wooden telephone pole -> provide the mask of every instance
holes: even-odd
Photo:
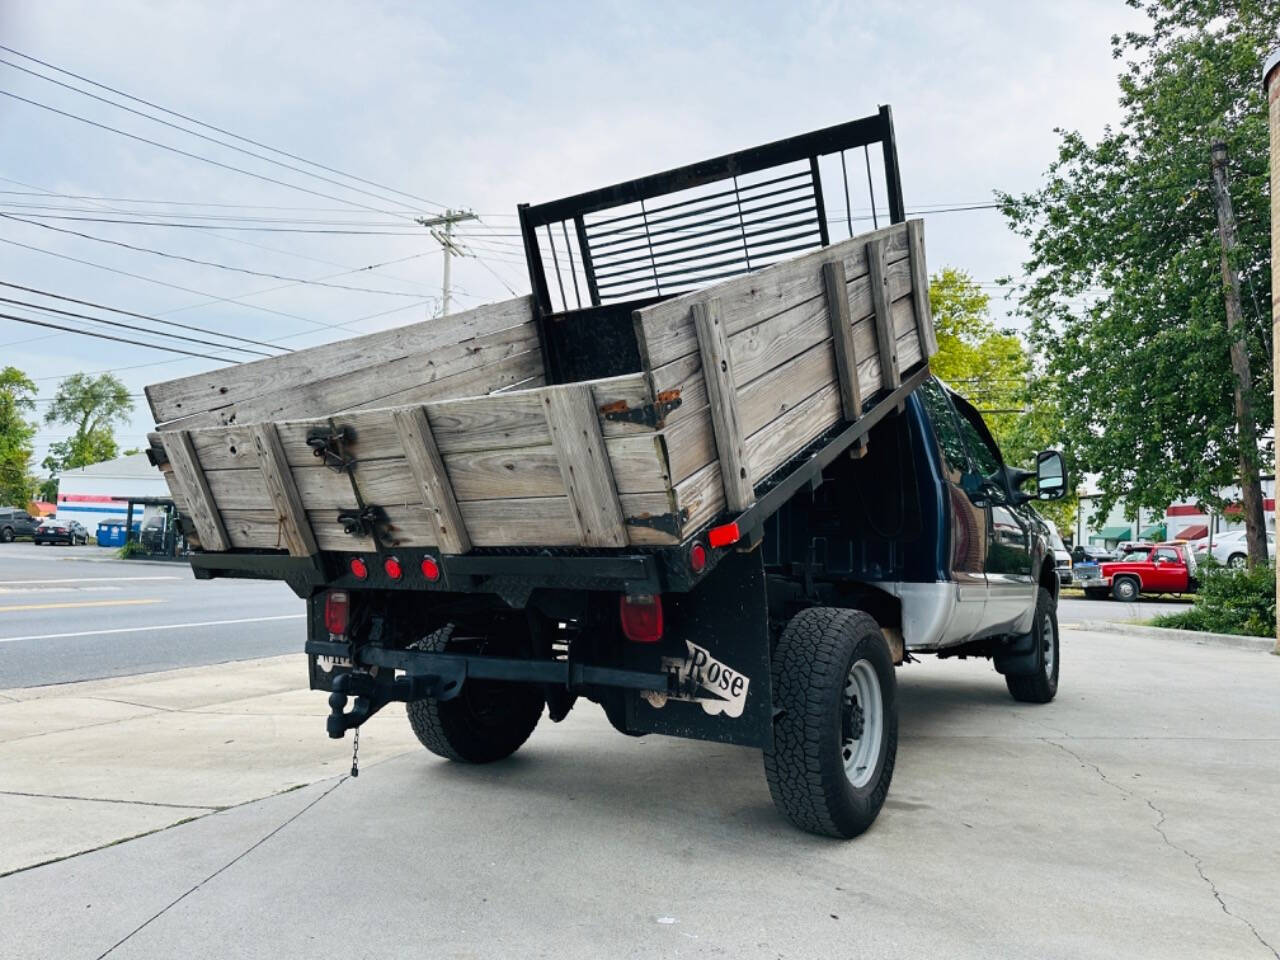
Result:
[[[1235,219],[1227,183],[1227,146],[1219,140],[1211,146],[1212,185],[1221,242],[1221,264],[1226,311],[1226,324],[1231,341],[1230,357],[1234,378],[1234,398],[1240,451],[1239,466],[1247,545],[1248,563],[1251,568],[1268,564],[1268,553],[1262,492],[1259,476],[1256,424],[1249,395],[1252,380],[1247,342],[1241,307],[1239,274],[1235,262],[1238,239]]]
[[[448,209],[442,215],[430,218],[417,218],[418,224],[430,228],[431,236],[441,245],[443,254],[441,316],[447,316],[450,311],[452,294],[451,277],[451,259],[453,255],[466,256],[468,252],[458,245],[453,237],[453,227],[455,223],[478,219],[472,211]],[[443,226],[443,231],[436,229]]]
[[[1270,200],[1271,232],[1273,381],[1274,423],[1280,426],[1280,68],[1280,49],[1276,49],[1268,58],[1264,66],[1262,79],[1269,106]],[[1276,494],[1280,494],[1280,443],[1275,444],[1277,460],[1276,466],[1277,486]],[[1280,656],[1280,625],[1278,625],[1275,653]],[[1277,578],[1277,600],[1280,601],[1280,578]],[[1280,496],[1276,496],[1277,508],[1280,509]]]

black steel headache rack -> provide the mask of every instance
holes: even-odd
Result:
[[[831,244],[833,225],[853,237],[856,219],[878,227],[883,212],[891,224],[905,220],[891,110],[883,105],[875,115],[542,204],[520,204],[518,212],[549,382],[558,383],[635,372],[642,364],[630,326],[631,310]],[[851,197],[862,195],[863,166],[869,212],[855,214]],[[824,192],[823,171],[839,181],[834,198]],[[884,207],[877,203],[877,179],[884,196]],[[879,146],[878,163],[870,154]]]

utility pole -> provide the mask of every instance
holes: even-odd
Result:
[[[1280,68],[1280,48],[1271,53],[1264,65],[1262,80],[1269,107],[1270,203],[1271,222],[1272,324],[1274,424],[1280,425],[1280,216]],[[1280,443],[1276,443],[1276,485],[1274,494],[1278,515],[1280,517]],[[1276,645],[1273,652],[1280,656],[1280,625],[1278,625]],[[1277,581],[1277,600],[1280,601],[1280,577]]]
[[[458,222],[479,219],[472,211],[447,209],[441,216],[429,218],[417,218],[418,224],[430,228],[431,236],[441,244],[443,255],[442,286],[442,316],[449,315],[451,300],[451,259],[453,255],[468,256],[468,252],[453,240],[453,225]],[[443,226],[443,230],[435,229]]]
[[[1239,274],[1235,262],[1238,243],[1236,224],[1227,184],[1227,147],[1220,141],[1211,144],[1212,185],[1221,241],[1221,264],[1226,310],[1226,322],[1230,340],[1230,356],[1234,379],[1234,395],[1240,453],[1239,469],[1246,533],[1249,568],[1267,565],[1268,554],[1262,492],[1259,477],[1256,425],[1249,396],[1251,376],[1247,339],[1241,309]]]

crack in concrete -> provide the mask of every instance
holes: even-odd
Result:
[[[53,799],[89,802],[134,805],[213,812],[224,810],[226,806],[214,805],[198,805],[112,798],[87,797],[71,795],[62,795],[11,790],[0,790],[0,795],[15,796],[42,799]]]
[[[1223,913],[1246,926],[1257,941],[1275,957],[1280,960],[1280,951],[1265,939],[1251,921],[1242,915],[1234,912],[1229,908],[1215,883],[1205,872],[1202,858],[1169,838],[1164,828],[1168,815],[1150,799],[1110,779],[1097,764],[1084,758],[1066,746],[1046,738],[1042,738],[1044,742],[1066,753],[1082,765],[1094,771],[1103,783],[1128,797],[1142,801],[1158,818],[1152,827],[1166,845],[1190,860],[1202,882],[1206,884]]]
[[[209,875],[192,886],[112,945],[95,959],[102,960],[154,921],[159,918],[187,897],[247,856],[325,799],[347,780],[349,776],[344,776],[321,794],[229,861]]]

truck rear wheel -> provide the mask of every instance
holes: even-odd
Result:
[[[765,772],[774,804],[797,826],[809,832],[846,839],[859,835],[872,824],[885,801],[895,765],[898,734],[895,674],[888,645],[876,621],[864,612],[831,608],[812,608],[801,611],[786,626],[772,656],[773,703],[778,714],[772,744],[764,749]]]
[[[1056,603],[1047,589],[1039,588],[1032,634],[1036,643],[1035,657],[1036,668],[1031,674],[1005,675],[1007,687],[1012,697],[1020,702],[1048,703],[1056,696],[1060,666],[1060,637],[1056,612]]]
[[[430,698],[409,702],[406,706],[409,722],[419,741],[431,752],[446,759],[469,763],[490,763],[510,756],[524,744],[538,723],[544,704],[542,692],[536,685],[484,680],[468,680],[456,696],[448,700]],[[498,655],[519,656],[523,654],[509,638],[497,633],[491,636],[462,639],[453,637],[457,625],[449,624],[412,645],[413,649],[443,652],[449,649],[481,649]]]

